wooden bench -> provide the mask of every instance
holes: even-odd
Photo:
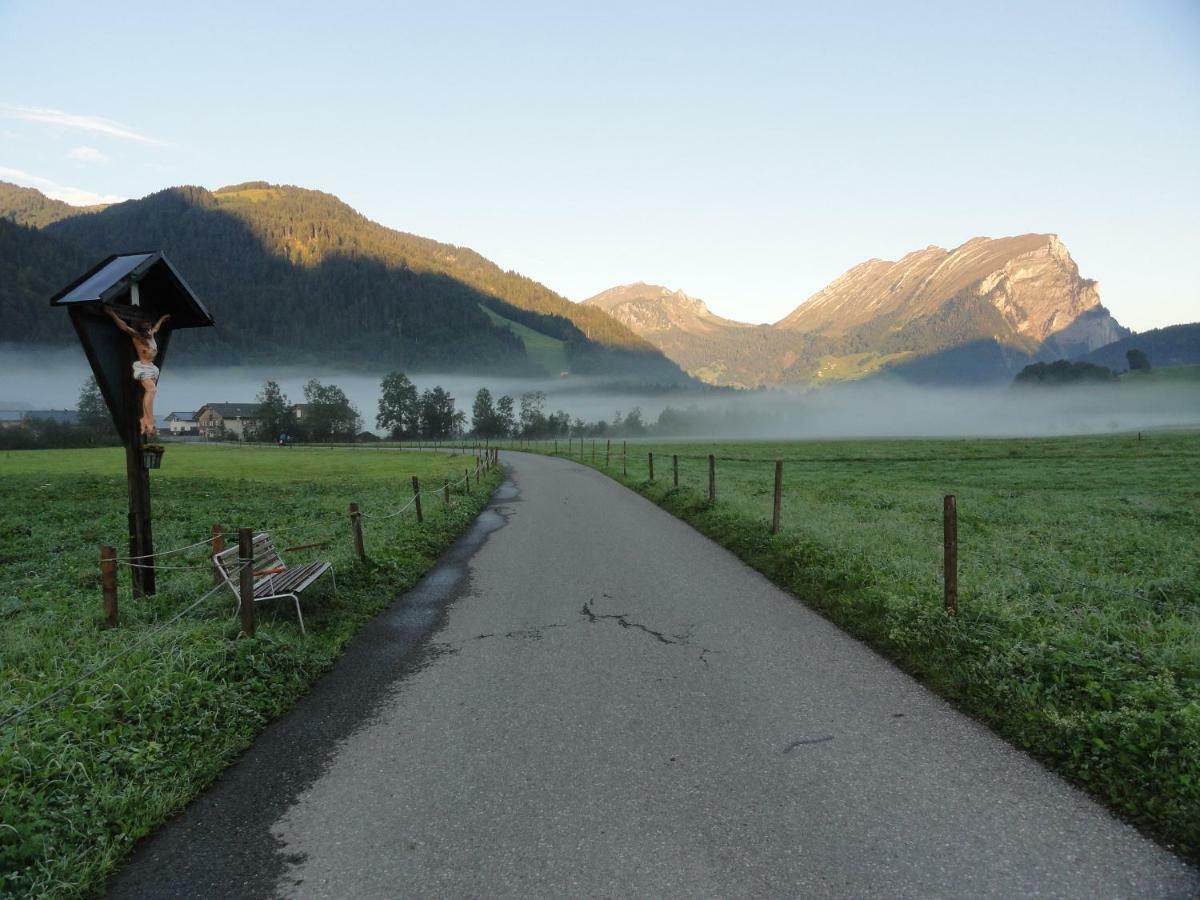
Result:
[[[290,598],[294,602],[301,630],[305,631],[298,595],[314,583],[326,572],[330,573],[336,593],[336,578],[330,563],[319,561],[295,567],[287,566],[276,549],[269,533],[264,532],[254,536],[252,544],[254,584],[254,602],[276,599]],[[239,547],[236,545],[212,556],[217,571],[238,599],[238,610],[241,604]]]

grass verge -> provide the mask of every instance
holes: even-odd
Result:
[[[128,569],[121,568],[121,624],[112,630],[101,629],[97,544],[113,543],[122,557],[125,487],[123,450],[16,451],[0,457],[0,723],[47,696],[52,700],[0,726],[0,896],[78,896],[96,891],[134,842],[195,797],[272,719],[289,708],[330,665],[362,624],[415,582],[474,518],[503,476],[497,468],[468,494],[458,487],[448,508],[438,496],[424,496],[425,523],[417,526],[412,510],[390,519],[372,518],[397,510],[411,499],[411,474],[433,489],[475,467],[474,456],[337,449],[172,445],[153,481],[156,546],[160,551],[202,540],[214,523],[271,530],[281,548],[329,540],[325,547],[283,555],[290,562],[327,558],[336,569],[338,592],[315,586],[302,599],[308,633],[303,637],[287,604],[259,606],[256,638],[240,637],[233,595],[224,589],[174,624],[164,624],[212,586],[203,547],[162,558],[157,596],[135,600],[128,593]],[[362,506],[369,561],[361,564],[353,555],[346,507],[351,500]],[[57,696],[53,694],[121,652],[126,654]]]

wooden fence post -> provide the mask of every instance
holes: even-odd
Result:
[[[771,530],[771,534],[777,534],[780,526],[783,470],[783,460],[776,460],[775,465],[774,497],[773,502],[773,510]]]
[[[470,480],[470,473],[468,469],[464,469],[464,476],[465,494],[469,495],[471,493]]]
[[[100,552],[101,583],[106,627],[113,627],[117,625],[118,619],[118,603],[116,553],[115,548],[109,545],[101,545]]]
[[[678,456],[673,454],[672,457],[673,481],[673,486],[678,487],[679,483]]]
[[[417,522],[422,524],[423,518],[419,480],[414,474],[411,478]]]
[[[944,603],[946,611],[951,615],[958,615],[958,545],[956,495],[945,495],[944,501]]]
[[[349,505],[349,514],[351,523],[353,543],[355,553],[361,561],[366,561],[366,557],[362,526],[362,519],[358,504],[352,501]]]
[[[448,478],[443,481],[443,496],[444,506],[449,507],[450,503],[450,487]]]
[[[254,637],[256,628],[254,601],[253,540],[251,528],[241,527],[238,532],[239,544],[239,560],[240,616],[242,629],[248,637]]]
[[[211,550],[210,557],[215,556],[225,550],[225,540],[222,526],[218,524],[214,524],[211,529],[212,537]],[[222,576],[218,566],[213,565],[213,582],[214,586],[220,584],[222,580]]]
[[[558,454],[558,442],[556,437],[554,440],[554,455],[557,456]]]
[[[611,439],[606,439],[605,460],[605,466],[606,470],[609,467],[611,450]]]
[[[715,456],[711,453],[708,457],[708,481],[709,503],[715,503],[716,499]]]
[[[649,481],[654,481],[654,456],[652,451],[648,453],[648,469]]]
[[[627,442],[622,440],[622,472],[623,476],[627,476]]]
[[[592,442],[591,455],[591,461],[594,466],[596,459],[596,443],[594,438]]]

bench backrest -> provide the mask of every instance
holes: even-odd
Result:
[[[257,572],[285,566],[274,545],[269,533],[264,532],[254,536],[252,545],[253,561],[252,571]],[[214,560],[224,578],[232,585],[237,586],[240,576],[239,546],[235,545],[214,556]]]

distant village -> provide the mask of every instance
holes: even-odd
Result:
[[[225,439],[244,440],[250,436],[257,424],[258,402],[223,402],[206,404],[194,411],[172,411],[160,421],[165,434],[175,438]],[[46,423],[69,426],[80,425],[80,413],[74,409],[52,409],[48,410],[0,410],[0,429],[29,427]],[[289,408],[295,422],[302,423],[310,404],[293,404]]]

